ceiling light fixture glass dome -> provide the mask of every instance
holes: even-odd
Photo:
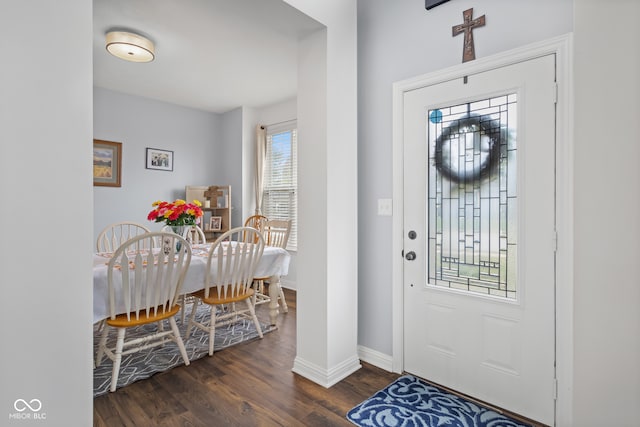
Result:
[[[109,53],[121,59],[133,62],[148,62],[153,61],[155,56],[153,43],[148,39],[137,34],[121,31],[111,31],[106,34],[106,48]]]

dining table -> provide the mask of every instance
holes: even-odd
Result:
[[[285,249],[271,246],[265,246],[262,256],[256,268],[254,277],[270,277],[272,282],[275,286],[269,286],[270,301],[269,306],[270,325],[276,325],[277,317],[279,313],[278,296],[280,285],[280,278],[287,275],[291,256]],[[93,257],[93,320],[95,324],[109,317],[109,296],[107,274],[108,264],[113,254],[112,252],[96,252]],[[208,255],[212,243],[192,245],[192,256],[183,283],[181,293],[186,295],[204,288]],[[116,308],[117,315],[125,312],[124,306]],[[211,263],[212,271],[218,263]]]

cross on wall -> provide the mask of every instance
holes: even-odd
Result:
[[[475,19],[472,19],[473,12],[473,8],[463,11],[464,23],[456,25],[452,27],[452,36],[454,37],[464,32],[463,57],[462,63],[475,59],[475,49],[472,29],[484,26],[485,24],[485,15]]]

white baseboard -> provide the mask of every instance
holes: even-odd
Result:
[[[281,287],[292,290],[297,291],[296,281],[290,281],[282,279],[281,280]]]
[[[358,346],[358,355],[361,360],[389,372],[393,372],[392,366],[393,364],[393,360],[392,356],[377,351],[363,346]]]
[[[328,388],[337,383],[362,367],[358,358],[355,355],[354,357],[346,360],[340,364],[330,369],[326,369],[298,357],[295,358],[292,371],[326,388]]]

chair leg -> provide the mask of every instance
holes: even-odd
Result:
[[[252,297],[254,306],[255,306],[257,302],[257,298],[259,291],[260,293],[261,286],[261,282],[263,281],[258,280],[254,280],[252,283],[252,288],[254,289],[254,293]]]
[[[263,338],[262,328],[256,315],[254,306],[252,305],[251,300],[249,298],[245,299],[245,300],[249,310],[257,331],[260,338]]]
[[[280,301],[280,303],[282,307],[282,311],[285,313],[289,312],[288,311],[288,307],[286,303],[284,293],[282,288],[280,282],[277,283],[278,289],[278,297]]]
[[[109,326],[107,326],[105,321],[105,323],[103,326],[102,332],[98,348],[98,351],[96,357],[95,365],[96,367],[100,366],[105,353],[104,350],[106,347],[107,337],[108,339]]]
[[[110,392],[114,392],[116,390],[119,373],[120,365],[121,365],[122,353],[124,345],[125,332],[125,328],[118,328],[117,338],[115,352],[114,357],[115,355],[112,373],[112,379],[111,383]]]
[[[176,322],[175,317],[170,317],[169,320],[170,325],[176,339],[177,344],[186,366],[188,366],[190,363],[186,350],[184,343],[180,335],[180,332],[177,326]]]
[[[181,323],[184,324],[185,318],[186,301],[186,297],[184,294],[180,297],[181,299]]]
[[[191,313],[189,317],[189,320],[185,335],[185,340],[189,338],[191,329],[194,325],[194,321],[196,310],[197,312],[197,307],[201,300],[197,299],[195,300],[193,304]]]
[[[158,331],[163,332],[164,330],[164,326],[163,321],[158,321],[157,323]],[[166,340],[167,339],[163,339],[163,340],[160,345],[160,347],[164,348]]]
[[[181,301],[180,303],[181,307],[181,323],[184,323],[186,315],[186,311],[187,305],[189,301],[195,299],[194,297],[190,296],[189,296],[185,294],[180,297]],[[191,304],[192,307],[192,311],[195,307],[195,301]]]
[[[212,356],[214,352],[215,328],[216,316],[216,307],[211,305],[210,314],[209,337],[209,356]]]

